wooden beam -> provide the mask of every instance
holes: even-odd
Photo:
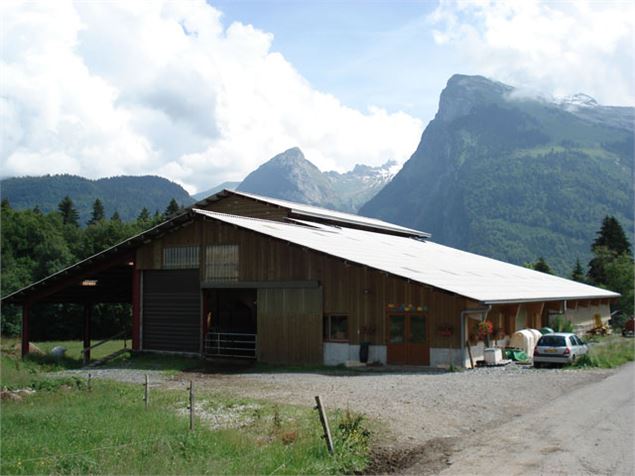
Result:
[[[92,303],[84,303],[83,324],[83,365],[86,366],[90,361],[91,328],[92,310],[93,307]]]
[[[27,301],[22,306],[22,322],[21,345],[21,355],[23,359],[29,352],[29,323],[30,315],[31,303]]]
[[[83,280],[89,278],[93,275],[114,266],[121,266],[134,259],[134,254],[127,251],[104,260],[92,266],[85,269],[83,268],[92,263],[90,261],[82,262],[77,265],[77,269],[69,269],[61,272],[57,275],[53,275],[40,282],[34,284],[29,287],[25,288],[25,293],[30,294],[23,299],[9,300],[13,303],[22,303],[28,301],[35,302],[51,295],[67,287],[77,285]],[[52,281],[49,283],[45,281]]]
[[[201,283],[201,289],[214,289],[218,288],[222,289],[229,288],[239,288],[237,289],[250,288],[260,289],[267,288],[292,288],[296,289],[315,288],[320,286],[320,280],[304,280],[300,281],[207,281]]]
[[[206,290],[202,290],[201,293],[202,304],[201,307],[202,311],[201,328],[201,337],[200,350],[201,356],[204,356],[205,350],[205,342],[207,334],[209,330],[208,316],[209,310],[209,294]]]
[[[132,275],[132,350],[141,350],[141,271],[137,269],[134,269]]]

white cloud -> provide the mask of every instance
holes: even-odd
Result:
[[[390,158],[404,162],[415,149],[422,129],[422,122],[404,113],[389,113],[375,107],[363,112],[343,106],[334,96],[315,90],[281,54],[271,51],[272,35],[241,23],[223,26],[221,13],[202,0],[186,2],[4,2],[1,7],[2,34],[0,118],[3,132],[0,160],[3,176],[68,172],[91,177],[122,174],[156,173],[177,181],[191,190],[207,188],[228,179],[238,179],[275,154],[296,145],[322,169],[349,169],[356,163],[379,164]]]
[[[453,45],[462,53],[467,66],[473,68],[474,72],[505,82],[544,91],[557,96],[562,96],[582,92],[592,95],[601,103],[616,105],[635,105],[634,39],[635,31],[635,4],[631,2],[591,2],[587,1],[567,2],[547,2],[535,0],[510,1],[477,0],[443,1],[429,17],[429,21],[436,27],[433,36],[437,43]]]

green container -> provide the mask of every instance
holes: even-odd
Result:
[[[505,357],[506,359],[510,359],[513,361],[520,362],[524,362],[528,360],[528,358],[527,354],[523,351],[519,349],[505,349]]]
[[[544,327],[540,329],[540,331],[543,335],[546,334],[550,334],[554,333],[554,330],[552,328],[546,327]]]

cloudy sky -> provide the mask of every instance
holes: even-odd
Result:
[[[356,163],[378,165],[391,158],[403,163],[414,150],[424,128],[436,111],[439,94],[452,73],[480,74],[520,87],[558,96],[586,92],[603,104],[635,106],[635,8],[630,2],[448,1],[332,1],[236,0],[171,2],[153,1],[56,2],[1,2],[0,119],[2,127],[1,176],[71,173],[93,178],[125,174],[157,174],[181,183],[191,192],[207,189],[225,180],[238,180],[275,154],[295,145],[302,148],[306,156],[323,170],[348,170]]]

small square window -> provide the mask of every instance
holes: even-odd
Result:
[[[348,316],[340,314],[328,315],[324,317],[324,340],[329,341],[348,341]]]

